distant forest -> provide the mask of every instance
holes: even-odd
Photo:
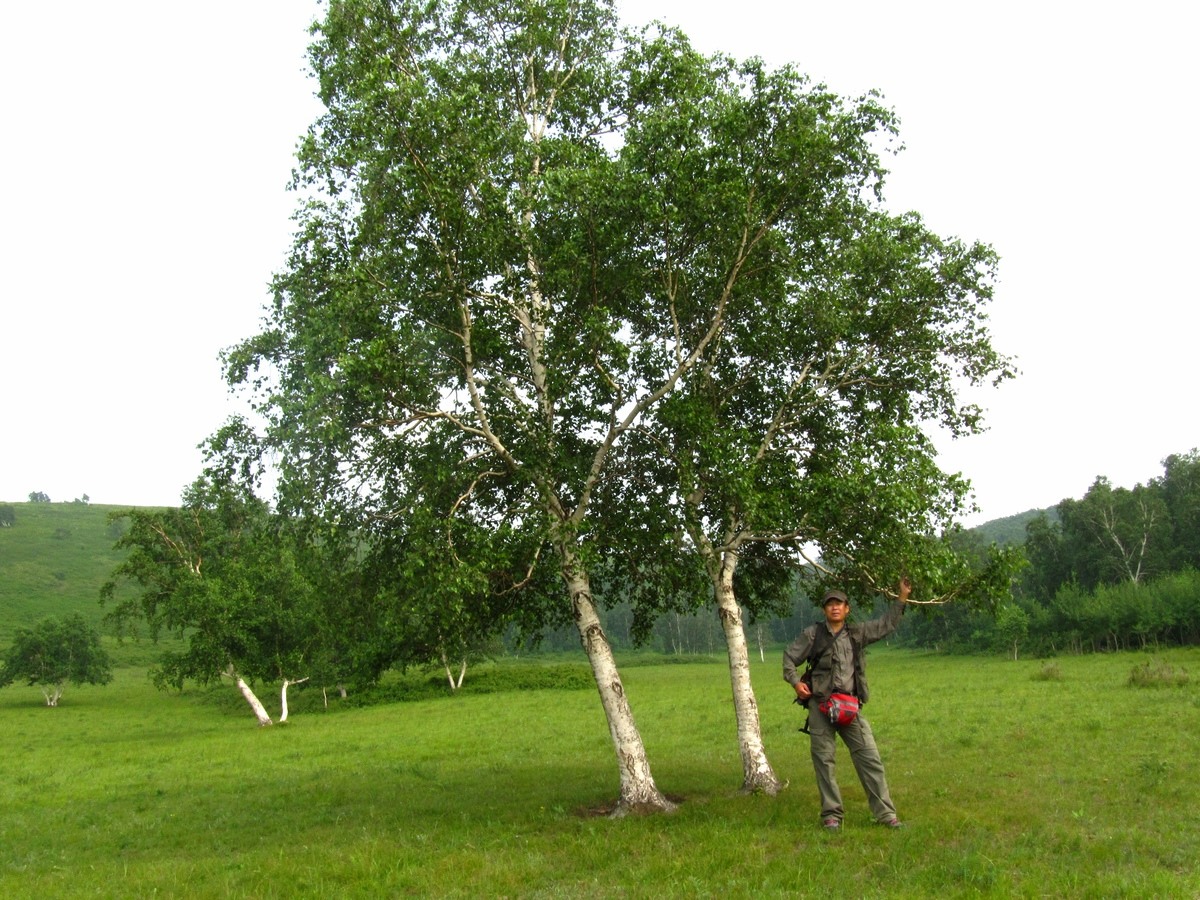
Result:
[[[961,651],[998,650],[1012,655],[1111,650],[1200,643],[1200,461],[1196,449],[1164,459],[1162,475],[1132,488],[1116,487],[1106,478],[1098,477],[1082,499],[1064,499],[1055,506],[991,522],[963,534],[963,540],[979,549],[993,542],[1022,546],[1027,564],[1013,586],[1012,597],[1000,599],[993,615],[948,606],[927,617],[908,617],[904,639],[911,644]]]

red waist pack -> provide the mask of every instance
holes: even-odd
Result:
[[[825,701],[818,705],[819,710],[836,728],[851,724],[858,716],[860,705],[858,700],[855,696],[842,693],[834,693]]]

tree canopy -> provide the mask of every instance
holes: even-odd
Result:
[[[702,56],[670,28],[621,32],[609,0],[513,1],[334,0],[309,54],[326,110],[302,142],[296,183],[306,194],[292,255],[277,279],[265,329],[227,353],[228,379],[251,388],[266,426],[261,446],[278,453],[280,508],[319,515],[370,540],[365,553],[397,586],[428,559],[446,589],[419,593],[426,623],[469,622],[460,635],[573,621],[588,654],[618,759],[621,809],[670,807],[655,783],[598,613],[592,575],[616,570],[614,553],[650,575],[668,565],[714,574],[749,542],[779,551],[756,551],[764,597],[805,545],[819,542],[830,574],[851,568],[865,590],[878,589],[906,564],[932,587],[954,581],[938,568],[954,561],[934,531],[962,506],[966,485],[938,471],[919,425],[936,421],[959,433],[978,427],[979,410],[956,402],[955,383],[1006,378],[1008,362],[992,349],[983,320],[995,259],[989,248],[938,239],[914,216],[885,213],[877,145],[894,137],[895,120],[874,95],[847,101],[785,69]],[[656,579],[644,593],[649,604],[686,603],[674,587]],[[703,566],[681,561],[700,549]]]
[[[30,627],[20,627],[15,630],[12,644],[4,655],[0,675],[0,687],[18,680],[40,686],[48,707],[57,706],[66,684],[105,684],[112,680],[111,663],[107,651],[102,647],[99,634],[89,626],[80,614],[76,613],[62,618],[47,618]]]
[[[1065,498],[1054,507],[1026,517],[1024,542],[1013,549],[1021,549],[1027,564],[1016,583],[1010,607],[999,623],[967,610],[944,611],[928,622],[907,622],[909,637],[918,643],[956,649],[1006,648],[1014,655],[1021,644],[1027,652],[1048,653],[1064,650],[1113,649],[1200,641],[1200,558],[1196,556],[1195,524],[1200,513],[1200,455],[1194,450],[1165,457],[1162,474],[1146,483],[1124,488],[1099,475],[1081,498]]]
[[[186,679],[204,683],[229,677],[239,687],[262,724],[271,724],[248,685],[253,679],[284,680],[305,676],[319,635],[313,587],[284,519],[272,515],[265,503],[233,483],[204,475],[185,492],[183,506],[162,510],[135,509],[113,515],[129,519],[129,526],[115,546],[128,552],[100,593],[104,602],[113,602],[107,617],[122,633],[135,631],[137,623],[146,622],[153,638],[165,631],[185,640],[185,649],[164,651],[153,672],[157,684],[181,687]],[[117,599],[116,585],[128,581],[140,589]]]

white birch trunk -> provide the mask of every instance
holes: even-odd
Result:
[[[261,702],[250,687],[231,664],[226,670],[225,675],[233,680],[244,698],[250,706],[260,726],[268,726],[273,724],[272,720]]]
[[[57,684],[52,687],[43,686],[42,691],[48,707],[57,707],[60,698],[63,692],[63,685]]]
[[[281,690],[281,712],[279,721],[281,724],[287,721],[289,713],[288,700],[287,695],[289,686],[306,682],[309,678],[307,677],[292,681],[293,680],[284,679]]]
[[[340,698],[344,700],[348,696],[346,687],[340,682],[336,684],[336,689]],[[322,690],[323,699],[325,708],[328,708],[328,698],[327,687],[323,685]]]
[[[563,551],[563,576],[570,595],[577,627],[598,688],[617,758],[620,777],[620,792],[617,805],[612,814],[617,817],[633,812],[654,812],[671,811],[676,807],[656,787],[642,741],[623,687],[611,648],[603,632],[590,591],[589,581],[571,552]]]
[[[442,650],[440,655],[444,670],[446,674],[451,691],[454,692],[460,688],[465,676],[465,672],[467,668],[467,658],[462,659],[458,675],[456,679],[449,664],[447,655]]]
[[[751,680],[748,647],[740,608],[736,600],[733,584],[733,578],[738,560],[737,551],[730,550],[722,554],[721,565],[714,579],[714,597],[726,641],[730,676],[736,717],[739,748],[743,766],[743,793],[759,792],[774,796],[782,787],[768,760],[762,738],[758,707]]]

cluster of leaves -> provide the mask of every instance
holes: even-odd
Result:
[[[476,558],[470,541],[483,539],[488,533],[460,527],[445,553],[431,551],[439,545],[426,530],[438,527],[418,510],[406,516],[354,524],[334,523],[316,516],[275,511],[255,495],[253,486],[258,473],[247,453],[246,433],[240,423],[232,423],[210,442],[207,471],[185,493],[181,507],[162,510],[135,509],[113,515],[125,524],[116,545],[127,554],[100,591],[109,608],[107,619],[121,635],[137,636],[143,624],[153,639],[167,632],[181,638],[184,649],[164,651],[152,673],[158,685],[181,688],[186,679],[206,683],[228,677],[269,683],[304,678],[324,687],[370,686],[390,667],[420,666],[437,660],[447,667],[486,656],[492,627],[505,621],[504,591],[492,591],[487,572],[459,561],[457,553]],[[117,593],[125,581],[139,590]]]
[[[659,612],[693,603],[720,553],[732,550],[758,558],[756,578],[742,581],[750,604],[778,602],[804,546],[819,546],[830,578],[852,581],[866,595],[908,572],[926,596],[989,599],[1005,587],[1003,565],[978,578],[938,534],[966,507],[967,483],[938,469],[920,424],[935,421],[960,434],[978,428],[979,410],[956,399],[955,380],[999,381],[1013,373],[982,327],[997,259],[989,247],[937,238],[913,215],[891,215],[878,204],[884,172],[875,147],[895,135],[895,118],[874,95],[847,102],[791,69],[701,56],[676,31],[654,30],[617,39],[610,4],[516,4],[499,11],[471,2],[429,4],[333,3],[312,54],[327,112],[304,141],[298,182],[312,191],[289,267],[278,279],[269,330],[229,352],[230,382],[257,387],[289,501],[363,523],[412,515],[420,507],[494,531],[488,545],[523,573],[541,557],[545,543],[577,542],[592,573],[603,556],[631,570],[611,576],[638,604],[643,632]],[[521,617],[554,622],[540,601],[526,604]],[[495,541],[498,522],[511,523],[503,551]]]

